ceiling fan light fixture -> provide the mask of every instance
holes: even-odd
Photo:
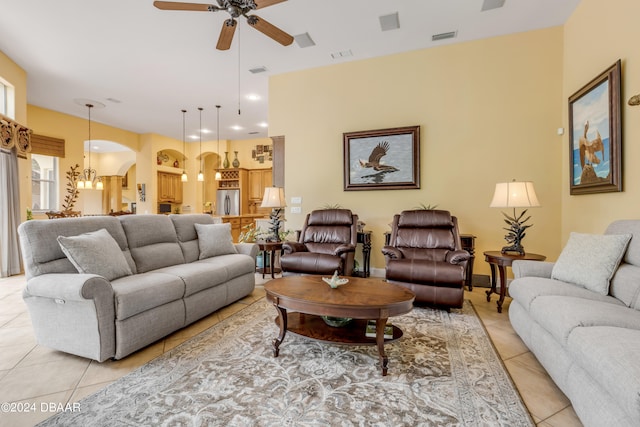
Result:
[[[399,17],[398,12],[380,16],[379,19],[381,29],[383,32],[386,31],[395,30],[400,28]]]

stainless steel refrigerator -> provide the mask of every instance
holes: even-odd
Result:
[[[217,190],[216,215],[240,215],[240,190]]]

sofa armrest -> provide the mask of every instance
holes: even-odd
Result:
[[[108,304],[113,305],[114,293],[110,282],[101,276],[93,274],[44,274],[29,279],[24,290],[24,296],[31,296],[56,299],[63,301],[82,301],[90,299],[99,300],[98,303],[108,302]]]
[[[463,250],[453,250],[455,251],[451,251],[447,252],[445,260],[449,263],[452,264],[461,264],[470,259],[470,255],[467,251]]]
[[[288,254],[296,252],[306,252],[308,251],[306,247],[303,243],[297,242],[283,242],[283,249],[285,254]]]
[[[101,362],[116,355],[115,310],[114,292],[111,283],[101,276],[93,274],[45,274],[29,279],[23,291],[23,298],[29,310],[37,342],[41,345]]]
[[[248,255],[255,259],[256,258],[259,251],[258,245],[254,243],[236,243],[235,246],[238,253]]]
[[[339,246],[334,250],[334,255],[339,256],[340,256],[347,253],[354,252],[355,252],[355,246],[350,244],[343,244]]]
[[[402,252],[396,248],[392,246],[385,246],[382,248],[382,252],[384,256],[389,258],[390,259],[399,259],[403,258]]]
[[[526,260],[515,260],[512,264],[512,270],[515,278],[526,277],[532,277],[551,278],[551,273],[555,263],[553,262],[534,261]]]

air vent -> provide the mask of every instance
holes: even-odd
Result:
[[[457,31],[451,31],[453,32],[439,33],[441,34],[432,35],[432,41],[438,41],[446,39],[455,38],[457,35]]]
[[[259,66],[257,67],[256,67],[249,69],[250,72],[254,74],[265,72],[267,71],[267,68],[264,66]]]
[[[296,35],[295,34],[294,39],[300,48],[305,48],[313,46],[315,46],[315,43],[307,32],[302,34]]]
[[[481,9],[481,11],[485,11],[503,7],[505,2],[505,0],[484,0]]]
[[[331,57],[334,59],[339,59],[353,56],[353,54],[351,50],[346,50],[344,51],[331,53]]]
[[[381,16],[379,18],[381,30],[384,31],[394,30],[400,28],[398,12],[390,14]]]

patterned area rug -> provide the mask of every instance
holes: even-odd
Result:
[[[351,347],[322,343],[287,334],[281,346],[279,358],[272,357],[271,341],[277,336],[278,329],[274,322],[276,310],[262,299],[166,354],[152,361],[95,394],[81,401],[82,411],[63,413],[45,421],[39,425],[89,426],[365,426],[534,426],[532,421],[470,302],[466,301],[463,308],[450,313],[426,308],[416,308],[408,314],[391,320],[405,332],[402,339],[384,347],[390,359],[388,377],[380,374],[376,346]]]

